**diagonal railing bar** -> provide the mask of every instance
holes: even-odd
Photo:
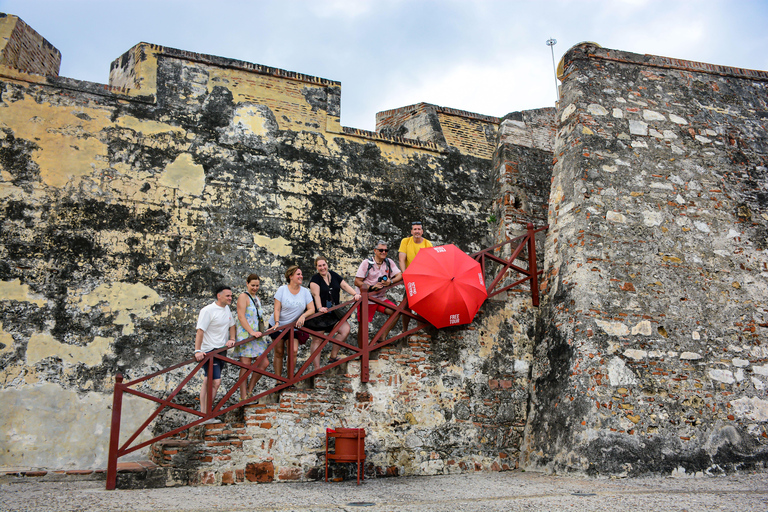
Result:
[[[489,298],[509,290],[527,281],[531,281],[530,288],[533,306],[539,306],[538,285],[538,275],[542,272],[537,270],[535,243],[535,234],[548,229],[548,225],[534,230],[533,224],[528,223],[525,234],[469,255],[480,263],[484,276],[488,271],[486,264],[486,259],[498,264],[502,267],[495,272],[495,278],[489,282],[486,278],[488,296]],[[498,284],[506,277],[508,271],[514,271],[525,276],[510,284],[497,289]],[[514,263],[526,247],[528,251],[528,269],[521,268]],[[493,253],[507,245],[511,247],[516,244],[509,258],[502,258]]]
[[[127,388],[125,392],[145,399],[159,403],[160,405],[149,417],[122,445],[121,450],[127,449],[133,442],[159,414],[164,408],[169,407],[194,414],[199,415],[200,413],[190,408],[179,406],[169,401],[171,400],[162,400],[142,392]]]
[[[494,297],[495,296],[506,291],[525,293],[529,291],[521,288],[514,288],[517,286],[532,279],[530,277],[526,277],[500,288],[496,288],[493,292],[489,293],[488,298]]]
[[[201,361],[192,371],[171,393],[166,400],[157,398],[145,393],[140,392],[129,387],[134,384],[144,382],[147,378],[142,378],[132,382],[125,384],[125,392],[153,401],[157,402],[161,404],[148,420],[146,421],[130,436],[121,449],[125,449],[138,437],[155,417],[166,407],[170,407],[182,410],[187,410],[199,415],[200,413],[189,408],[180,406],[171,402],[173,399],[194,376],[202,367],[205,361]],[[180,367],[180,365],[175,365],[166,369],[166,371],[156,372],[155,376],[162,375]]]
[[[487,285],[487,290],[490,294],[498,284],[505,276],[508,270],[513,266],[514,262],[522,251],[525,246],[528,237],[524,236],[509,241],[510,244],[515,241],[521,239],[520,244],[517,246],[508,259],[502,259],[489,252],[485,251],[478,254],[482,259],[483,272],[486,273],[485,262],[489,259],[497,262],[503,265],[502,269],[498,271],[496,276],[491,284]],[[527,270],[518,267],[516,270],[524,275],[528,275]],[[477,259],[479,257],[472,255]]]
[[[372,352],[421,330],[430,325],[423,317],[404,306],[405,298],[397,305],[369,296],[368,291],[362,291],[360,300],[346,302],[328,309],[329,313],[341,308],[349,308],[328,334],[303,327],[296,329],[321,342],[298,369],[296,358],[291,348],[295,338],[295,323],[279,327],[280,332],[259,357],[246,364],[226,356],[226,347],[207,353],[201,361],[190,359],[128,382],[123,382],[123,375],[117,374],[114,389],[106,489],[115,489],[118,458],[199,425],[213,418],[257,401],[270,394],[282,391],[305,379],[311,378],[332,368],[359,358],[361,382],[369,382],[369,361]],[[480,263],[483,275],[487,277],[491,263],[499,267],[490,281],[485,278],[489,298],[507,290],[525,292],[511,289],[529,280],[534,307],[538,305],[538,273],[536,266],[535,234],[549,227],[534,229],[532,224],[528,224],[526,234],[469,255]],[[212,395],[212,379],[208,381],[208,403],[205,412],[172,402],[207,363],[211,375],[214,356],[232,365],[246,370],[242,377],[238,376],[233,385],[217,403]],[[122,401],[125,393],[159,404],[151,414],[123,444],[119,444]],[[165,408],[178,410],[199,417],[170,431],[137,443],[138,438]],[[193,370],[163,399],[134,388],[152,379],[191,365]],[[241,384],[246,381],[255,373],[273,380],[273,385],[254,395],[228,405]],[[287,366],[285,376],[259,369],[260,364],[272,354],[273,361],[276,348],[281,343],[287,343]],[[374,334],[369,340],[370,325],[367,320],[367,305],[369,301],[395,311]],[[330,344],[334,344],[351,353],[334,362],[309,371],[313,360]],[[358,311],[358,346],[334,338],[344,322],[348,320]],[[391,336],[389,333],[403,315],[416,321],[417,326]],[[497,287],[510,271],[516,272],[523,277],[503,287]],[[528,251],[528,269],[522,268],[514,263],[526,247]],[[501,258],[493,253],[505,246],[514,247],[509,258]],[[235,347],[251,342],[256,338],[249,338],[235,344]],[[318,312],[308,318],[312,318],[325,314]],[[277,330],[273,328],[263,334],[267,335]]]

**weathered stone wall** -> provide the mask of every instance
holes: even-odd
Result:
[[[549,109],[511,113],[502,120],[493,160],[495,179],[493,216],[497,219],[499,228],[496,238],[498,243],[523,234],[528,223],[533,223],[537,227],[547,224],[547,217],[555,125],[555,109]],[[541,233],[540,242],[544,241],[544,233]]]
[[[106,420],[115,373],[136,378],[190,357],[197,311],[211,300],[211,287],[222,281],[239,289],[249,272],[262,275],[262,299],[268,306],[287,265],[297,263],[311,276],[313,256],[324,252],[335,270],[349,278],[379,237],[397,244],[414,218],[424,219],[427,236],[435,243],[454,243],[470,253],[488,245],[490,234],[487,218],[491,203],[490,160],[426,142],[393,138],[338,126],[340,84],[333,81],[142,43],[113,63],[110,86],[1,68],[0,207],[3,213],[0,234],[0,402],[5,413],[0,424],[6,450],[0,457],[0,466],[104,468],[108,430]],[[53,455],[34,449],[62,438],[53,418],[61,424],[75,417],[81,443],[70,443]],[[450,384],[464,389],[468,380],[487,387],[488,374],[508,375],[485,367]],[[177,373],[167,379],[153,379],[146,388],[158,394],[172,389],[181,377]],[[147,415],[146,404],[127,406],[124,431]],[[435,361],[422,378],[437,382],[444,369]],[[178,400],[195,405],[196,384]],[[505,401],[488,404],[487,414],[494,418]],[[371,399],[384,402],[376,386],[371,384]],[[415,425],[423,437],[437,427]]]
[[[768,457],[768,399],[768,347],[766,341],[768,294],[768,259],[766,255],[768,140],[768,74],[608,50],[587,44],[572,48],[564,57],[553,177],[550,200],[545,277],[545,298],[534,361],[531,411],[526,430],[524,467],[598,474],[623,474],[726,471],[764,467]]]
[[[61,59],[61,54],[55,47],[30,27],[22,20],[16,16],[0,13],[0,65],[6,66],[24,71],[28,73],[51,76],[58,76]]]

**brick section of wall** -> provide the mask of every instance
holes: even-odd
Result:
[[[438,120],[447,145],[457,149],[463,153],[480,158],[492,158],[496,146],[498,126],[501,121],[497,118],[446,108],[438,108]]]
[[[140,90],[147,94],[153,94],[157,88],[157,75],[159,67],[180,65],[185,68],[179,73],[184,79],[197,84],[197,90],[190,90],[194,96],[200,96],[205,88],[223,87],[231,91],[236,102],[249,103],[268,106],[274,114],[274,120],[281,128],[294,130],[317,129],[340,131],[337,125],[340,114],[341,86],[339,82],[237,60],[185,51],[141,42],[112,63],[110,69],[110,85]]]
[[[764,398],[768,380],[768,316],[768,258],[766,254],[768,158],[768,97],[764,74],[639,55],[580,45],[565,55],[550,203],[546,261],[546,295],[534,359],[531,415],[526,429],[525,466],[606,475],[683,472],[717,472],[748,468],[764,468],[768,462],[768,401]]]
[[[376,113],[376,131],[386,136],[403,137],[430,142],[445,148],[446,141],[437,116],[437,106],[425,103],[417,104]]]
[[[48,41],[30,27],[22,20],[16,16],[0,13],[0,31],[3,35],[0,39],[0,65],[8,66],[29,73],[47,76],[58,76],[61,60],[61,53]],[[6,37],[6,33],[11,33]]]
[[[496,143],[498,127],[500,119],[495,117],[423,103],[417,104],[376,113],[376,131],[387,136],[407,137],[431,142],[444,147],[453,147],[468,155],[486,159],[492,158]]]

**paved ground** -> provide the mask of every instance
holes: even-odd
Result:
[[[21,479],[0,485],[0,510],[5,511],[193,511],[447,511],[640,511],[751,511],[768,512],[768,473],[748,474],[724,477],[678,478],[595,479],[555,476],[515,471],[451,476],[387,478],[365,481],[359,488],[355,482],[325,483],[240,484],[232,486],[182,487],[161,489],[105,491],[104,482],[90,481],[52,483]]]

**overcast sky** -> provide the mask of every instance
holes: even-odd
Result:
[[[593,41],[609,48],[768,71],[768,0],[540,0],[250,0],[0,0],[0,12],[17,15],[62,52],[61,76],[106,84],[111,62],[140,41],[196,52],[231,58],[340,81],[342,85],[342,125],[373,131],[376,112],[422,102],[497,116],[515,111],[554,105],[555,89],[552,55],[545,41],[555,37],[554,60],[580,41]]]

